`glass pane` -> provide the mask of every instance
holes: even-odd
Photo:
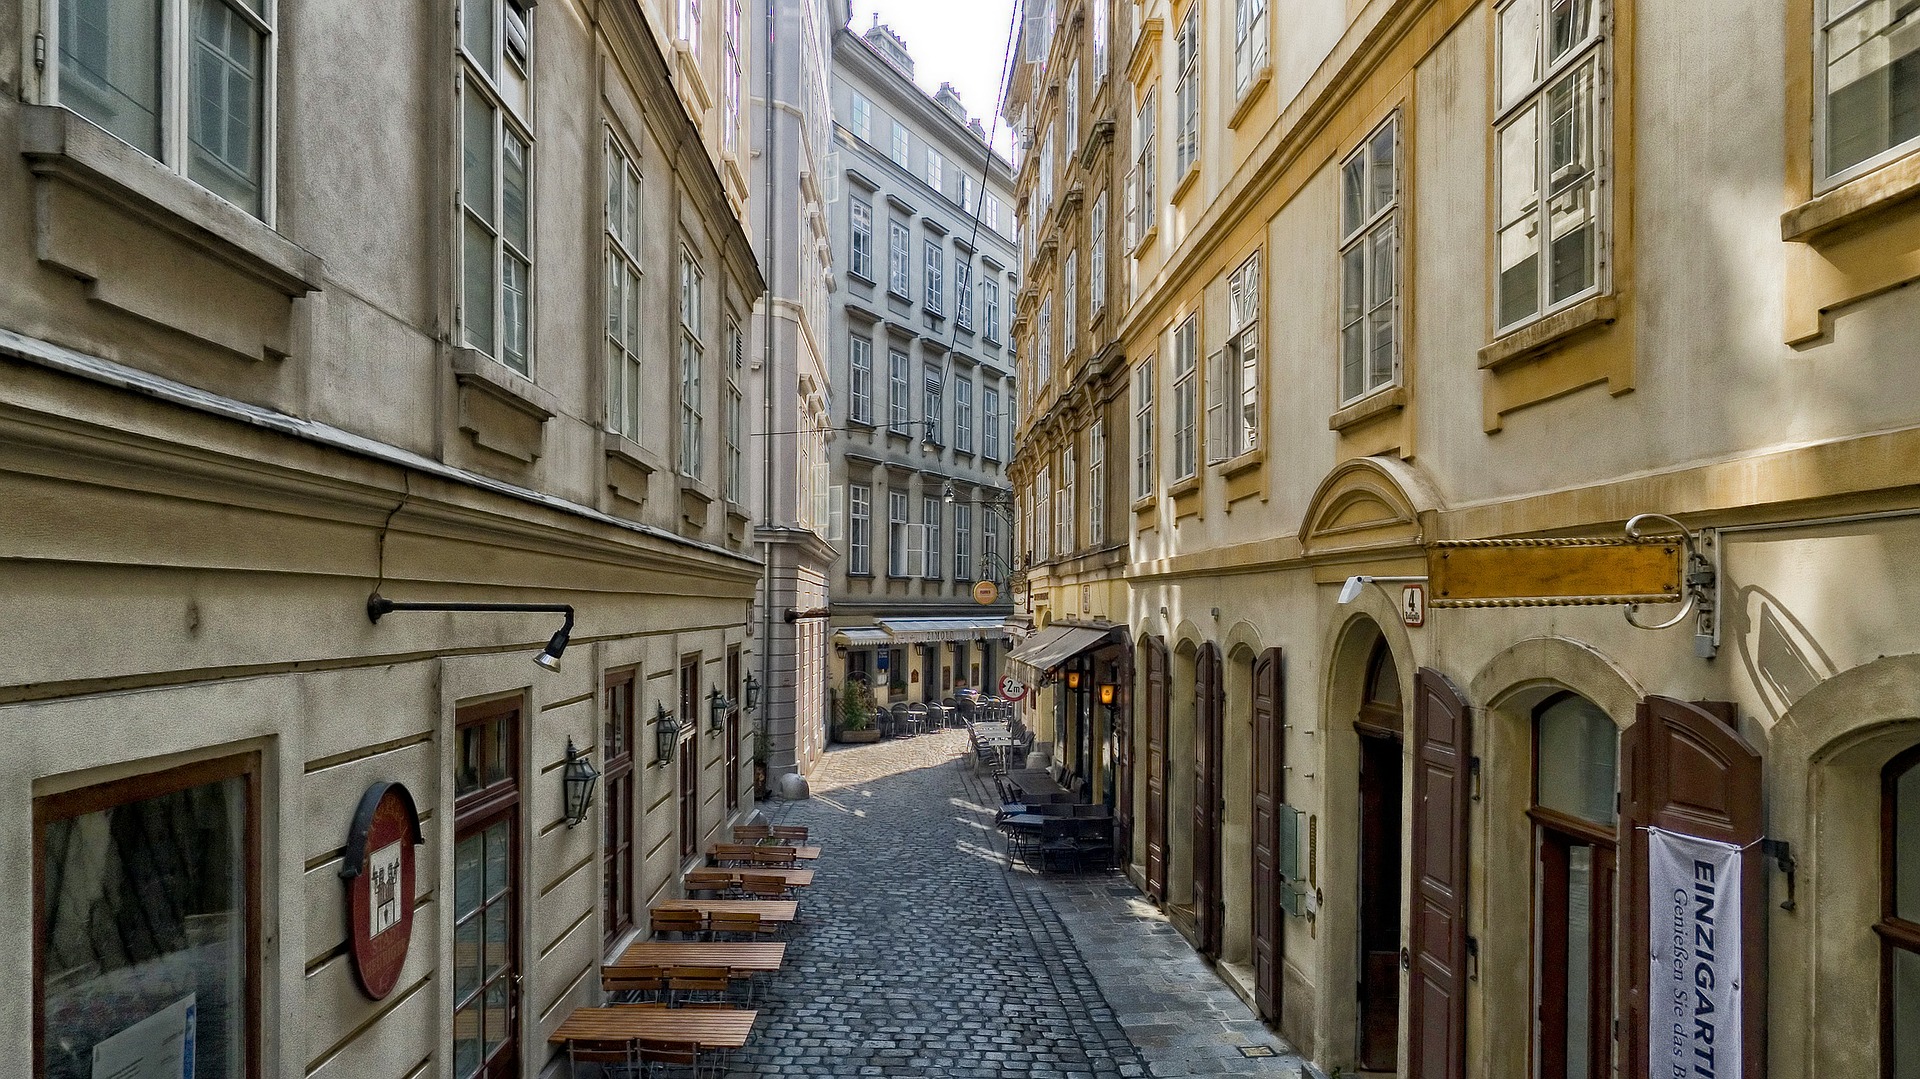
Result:
[[[484,953],[482,961],[482,980],[494,978],[510,964],[510,927],[508,918],[511,903],[503,898],[488,906],[484,914]]]
[[[1591,288],[1595,283],[1596,227],[1593,184],[1589,182],[1556,193],[1550,201],[1550,302],[1558,303]]]
[[[465,1001],[480,985],[481,938],[482,918],[476,915],[456,925],[454,945],[454,996],[456,1001]]]
[[[482,1058],[481,1037],[481,1013],[477,1002],[472,1006],[455,1012],[453,1022],[454,1052],[454,1074],[457,1079],[469,1079],[478,1072]]]
[[[1374,135],[1368,150],[1370,190],[1369,214],[1376,213],[1391,203],[1395,196],[1395,154],[1396,124],[1389,123]]]
[[[1890,1027],[1894,1043],[1890,1048],[1893,1075],[1898,1079],[1912,1079],[1920,1074],[1920,953],[1895,949],[1892,958],[1892,976],[1890,988]]]
[[[490,224],[494,221],[494,111],[479,94],[469,92],[463,99],[463,200],[468,209],[482,220]]]
[[[1538,220],[1530,217],[1501,231],[1498,238],[1500,264],[1499,279],[1499,324],[1504,327],[1534,314],[1539,308]]]
[[[468,214],[465,218],[463,285],[463,321],[466,343],[491,355],[494,347],[494,281],[493,272],[494,242],[492,233],[483,225]]]
[[[1514,0],[1501,11],[1499,31],[1500,79],[1500,107],[1504,108],[1519,100],[1539,77],[1539,0]]]
[[[247,993],[247,781],[237,777],[45,824],[41,899],[46,913],[38,937],[43,961],[45,1076],[54,1079],[92,1079],[96,1046],[138,1024],[154,1038],[173,1032],[194,1038],[195,1074],[205,1079],[238,1079],[245,1069]]]
[[[641,295],[639,275],[637,268],[628,265],[626,272],[625,298],[627,307],[626,320],[626,349],[637,356],[640,350],[639,336],[641,323],[639,311]]]
[[[456,848],[456,871],[453,915],[457,920],[477,911],[485,899],[483,870],[484,860],[484,835],[470,835],[460,839]]]
[[[509,253],[503,261],[502,272],[503,363],[525,375],[530,369],[528,353],[530,268],[527,261]]]
[[[528,144],[515,133],[508,131],[503,138],[502,169],[502,213],[503,233],[508,242],[524,254],[529,252],[528,175]]]
[[[484,725],[460,727],[457,734],[458,744],[458,758],[456,762],[455,785],[456,795],[467,793],[480,787],[484,748],[482,737],[484,733]]]
[[[1896,782],[1895,791],[1894,824],[1895,873],[1894,912],[1896,916],[1911,922],[1920,923],[1920,764],[1907,770]]]
[[[1538,185],[1537,103],[1521,111],[1499,134],[1499,224],[1508,225],[1537,211]]]
[[[1364,156],[1356,154],[1342,169],[1342,235],[1350,234],[1366,220],[1364,176],[1365,170]]]
[[[1395,231],[1390,222],[1385,222],[1368,237],[1371,248],[1368,271],[1368,299],[1370,308],[1376,308],[1392,300],[1396,294],[1397,272],[1396,260]]]
[[[1594,157],[1593,109],[1595,64],[1589,63],[1580,67],[1552,86],[1547,92],[1546,109],[1548,152],[1549,191],[1556,191],[1581,181],[1592,173]]]
[[[510,979],[503,977],[488,986],[485,996],[485,1052],[490,1055],[508,1038],[511,1015],[509,1006],[511,985]]]
[[[1345,253],[1342,258],[1341,309],[1341,327],[1350,326],[1361,319],[1366,309],[1366,293],[1365,244],[1361,243]]]
[[[1600,824],[1612,824],[1616,819],[1615,800],[1618,745],[1618,732],[1611,718],[1596,705],[1583,698],[1568,695],[1541,711],[1537,720],[1537,747],[1536,804]]]
[[[191,12],[192,46],[189,68],[189,136],[191,147],[188,172],[195,181],[250,212],[260,213],[260,153],[263,58],[263,38],[243,16],[220,0],[193,0]]]
[[[1597,4],[1592,0],[1551,0],[1548,31],[1550,63],[1567,55],[1589,38],[1596,28]]]
[[[462,39],[471,60],[490,75],[495,74],[497,53],[494,46],[495,22],[495,0],[464,0],[461,15]]]
[[[61,103],[151,156],[160,154],[160,0],[62,0],[59,11],[59,87]]]
[[[1592,847],[1576,844],[1567,850],[1567,949],[1564,958],[1567,988],[1565,1058],[1567,1079],[1588,1079],[1590,1070],[1590,1051],[1593,979],[1592,960],[1593,936]]]
[[[1920,135],[1920,7],[1907,3],[1896,5],[1881,0],[1861,6],[1827,30],[1828,171],[1838,172]]]
[[[502,821],[487,827],[485,834],[485,894],[488,900],[495,899],[505,892],[509,884],[511,841],[508,822]]]
[[[1343,401],[1359,396],[1364,391],[1363,378],[1365,348],[1364,323],[1358,322],[1342,329],[1341,339],[1341,396]]]
[[[510,778],[512,755],[513,724],[517,719],[517,714],[496,718],[483,725],[490,743],[486,765],[485,782],[488,786]]]

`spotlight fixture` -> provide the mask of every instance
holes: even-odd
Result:
[[[1338,596],[1338,604],[1343,605],[1351,604],[1357,599],[1366,585],[1388,583],[1410,583],[1427,582],[1428,576],[1379,576],[1357,575],[1348,577]]]
[[[393,601],[375,592],[367,599],[366,610],[370,621],[377,625],[385,615],[395,612],[488,613],[556,613],[564,615],[563,625],[550,638],[544,649],[534,658],[534,662],[545,670],[557,672],[560,668],[561,657],[568,645],[575,615],[573,606],[568,604],[448,602]]]
[[[570,828],[584,821],[592,803],[593,793],[599,774],[585,756],[579,753],[570,737],[566,749],[566,761],[563,773],[563,791],[566,825]]]

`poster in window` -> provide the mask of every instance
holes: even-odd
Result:
[[[195,994],[188,994],[167,1007],[144,1018],[96,1044],[92,1052],[91,1079],[193,1079],[195,1070],[194,1049],[197,1021],[197,1003]]]
[[[349,955],[359,988],[372,1000],[384,999],[395,989],[410,946],[416,878],[416,845],[422,841],[417,809],[408,791],[402,784],[382,782],[367,788],[352,819],[340,874],[347,889]]]

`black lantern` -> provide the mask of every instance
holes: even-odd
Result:
[[[663,705],[657,703],[656,730],[656,762],[664,764],[672,760],[678,743],[681,725],[675,716],[666,712]]]
[[[1081,673],[1077,670],[1072,670],[1067,673],[1067,682],[1069,689],[1077,691],[1080,687],[1082,678]]]
[[[1117,691],[1116,684],[1109,682],[1099,684],[1099,702],[1110,709],[1115,706]]]
[[[563,772],[565,819],[567,826],[571,827],[584,821],[592,803],[593,791],[600,775],[587,758],[579,753],[570,737],[566,749],[566,762]]]
[[[751,713],[758,707],[759,685],[751,672],[748,672],[745,677],[744,686],[744,711]]]
[[[727,698],[715,687],[709,694],[710,724],[709,729],[710,733],[719,733],[723,731],[726,717],[733,707],[732,702]]]

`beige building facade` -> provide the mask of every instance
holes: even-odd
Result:
[[[600,1001],[597,972],[728,822],[751,809],[752,741],[739,706],[754,653],[746,622],[760,575],[742,480],[740,339],[763,285],[749,241],[741,5],[463,0],[425,6],[32,0],[0,7],[0,142],[16,150],[0,174],[0,331],[0,560],[12,657],[0,678],[0,783],[10,824],[0,831],[1,930],[29,984],[0,1003],[0,1042],[24,1075],[87,1076],[191,1039],[199,1076],[534,1076],[554,1063],[547,1036],[574,1007]],[[405,604],[505,605],[553,609],[414,611]],[[599,773],[590,809],[577,809],[585,771]]]
[[[1920,630],[1907,605],[1920,511],[1912,497],[1919,394],[1904,355],[1920,315],[1912,302],[1915,165],[1907,12],[1806,2],[1778,6],[1415,2],[1275,4],[1148,0],[1113,60],[1134,131],[1122,243],[1130,258],[1116,338],[1128,365],[1127,625],[1135,643],[1132,874],[1261,1012],[1321,1068],[1429,1075],[1648,1075],[1653,1056],[1678,1044],[1715,1075],[1909,1074],[1920,1053],[1920,897],[1909,886],[1920,859],[1920,710],[1911,683]],[[1675,589],[1700,600],[1670,629],[1636,629],[1623,605],[1446,608],[1428,568],[1469,542],[1624,536],[1628,519],[1651,512],[1646,531],[1697,557]],[[1722,944],[1744,956],[1740,1002],[1713,1027],[1717,1055],[1701,1056],[1698,1001],[1688,996],[1679,1038],[1646,958],[1667,910],[1651,896],[1650,844],[1670,832],[1737,846],[1741,897]],[[1042,506],[1058,495],[1023,471],[1022,497]],[[1682,613],[1662,602],[1632,612],[1646,626]]]

